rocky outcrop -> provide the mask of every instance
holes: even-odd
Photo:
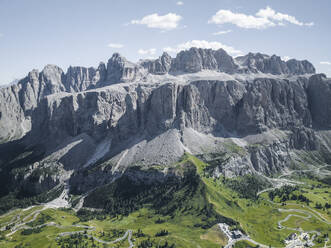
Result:
[[[316,73],[316,71],[314,67],[310,62],[306,60],[300,61],[293,59],[286,61],[286,63],[288,68],[291,73],[297,75],[307,74],[311,74]]]
[[[309,74],[313,74],[316,72],[314,66],[309,62],[305,60],[303,61],[299,61],[294,59],[284,62],[280,57],[275,55],[269,56],[264,54],[258,53],[250,53],[244,56],[238,57],[235,60],[241,67],[240,71],[245,72],[249,72],[258,73],[258,72],[274,74],[274,75],[287,74],[298,75]]]
[[[213,51],[211,49],[207,50],[195,48],[191,48],[191,49],[187,51],[183,51],[179,52],[173,62],[171,69],[172,72],[180,72],[193,73],[198,72],[204,69],[207,70],[217,70],[218,66],[217,62],[213,55]]]
[[[298,78],[294,81],[263,78],[245,82],[233,81],[215,81],[205,80],[192,82],[186,85],[171,83],[165,84],[158,87],[143,86],[136,84],[128,88],[118,86],[102,90],[85,92],[75,95],[71,94],[48,97],[39,102],[35,99],[29,102],[27,101],[28,97],[23,98],[23,102],[32,104],[22,109],[14,93],[2,96],[8,98],[14,103],[10,105],[4,104],[1,120],[4,126],[11,110],[22,114],[17,116],[24,120],[28,119],[33,132],[38,132],[47,135],[39,137],[54,137],[54,141],[63,139],[68,136],[75,136],[83,132],[98,134],[110,130],[116,130],[116,135],[122,139],[145,130],[152,136],[172,128],[182,129],[184,127],[192,128],[200,132],[219,132],[223,135],[244,135],[263,132],[269,129],[289,129],[301,126],[311,128],[313,124],[312,115],[315,123],[319,123],[327,126],[331,123],[327,114],[329,110],[321,111],[316,106],[329,107],[328,97],[315,96],[316,92],[328,92],[325,88],[319,89],[320,85],[328,85],[328,81],[314,81],[303,78]],[[33,109],[38,103],[38,107],[26,116],[25,111]],[[308,85],[308,95],[306,91],[306,85]],[[3,126],[5,131],[11,130]],[[16,109],[12,110],[16,105]]]
[[[21,125],[23,125],[25,117],[23,109],[22,109],[19,96],[20,88],[18,85],[12,85],[12,86],[0,90],[0,143],[4,143],[23,136],[23,129]],[[33,102],[34,106],[37,103]]]
[[[285,74],[286,75],[296,75],[313,74],[316,72],[314,66],[306,60],[300,61],[293,59],[284,62],[279,56],[274,55],[270,56],[259,53],[250,53],[244,56],[241,56],[234,59],[222,49],[217,50],[196,48],[191,48],[191,49],[179,52],[176,57],[172,59],[168,54],[164,53],[161,57],[156,60],[151,60],[142,62],[142,66],[148,69],[149,72],[153,74],[162,75],[169,72],[174,74],[183,73],[195,73],[204,70],[209,70],[223,72],[231,74],[236,73],[267,73],[277,75]]]
[[[148,70],[148,72],[154,74],[159,75],[163,75],[169,72],[169,71],[171,67],[172,59],[169,54],[165,53],[163,53],[162,56],[155,60],[151,60],[143,61],[141,64],[142,66]]]
[[[234,62],[231,56],[230,56],[222,49],[215,51],[210,49],[192,48],[188,50],[179,52],[176,57],[173,61],[170,71],[174,73],[179,72],[189,73],[193,73],[198,72],[204,70],[217,70],[222,72],[231,73],[235,73],[237,66]]]
[[[215,58],[217,62],[218,66],[218,70],[221,72],[229,73],[231,74],[237,72],[238,66],[234,61],[232,57],[227,54],[223,49],[219,49],[213,53],[213,55]]]
[[[323,129],[331,129],[331,114],[330,116],[331,110],[331,80],[326,78],[324,74],[313,75],[309,80],[308,89],[307,88],[308,94],[308,99],[310,107],[313,120],[313,123],[316,128]]]
[[[62,69],[54,65],[47,65],[40,73],[36,70],[31,71],[24,79],[20,80],[18,84],[0,90],[0,143],[7,140],[11,140],[20,138],[30,131],[31,127],[31,118],[32,112],[46,96],[66,91],[65,85],[63,83],[65,79],[65,75],[62,70]]]
[[[35,122],[35,127],[38,131],[43,130],[47,135],[56,139],[65,137],[69,135],[74,136],[86,132],[105,132],[111,129],[121,139],[127,138],[134,134],[141,132],[147,132],[151,137],[173,128],[179,129],[186,128],[192,128],[202,133],[211,132],[219,132],[223,135],[245,135],[264,132],[270,129],[290,129],[300,126],[311,128],[312,122],[305,86],[307,79],[299,78],[295,81],[269,79],[263,78],[244,83],[236,81],[195,81],[185,85],[170,83],[153,88],[149,86],[133,85],[129,88],[117,87],[102,90],[85,92],[74,95],[65,95],[59,98],[50,97],[41,103],[35,116],[44,116],[41,122]]]
[[[305,86],[307,79],[303,78],[299,78],[295,81],[268,79],[256,79],[251,83],[246,85],[247,92],[244,96],[238,108],[238,120],[236,120],[238,131],[243,132],[246,130],[250,132],[264,131],[270,128],[290,129],[296,126],[302,126],[311,127],[311,114],[308,105],[308,101]]]
[[[98,87],[98,83],[106,82],[107,72],[107,71],[106,67],[104,63],[100,63],[99,67],[96,69],[92,67],[87,68],[85,67],[69,67],[67,72],[66,75],[64,84],[67,92],[79,92]]]
[[[128,61],[118,53],[116,53],[108,60],[107,67],[107,76],[106,81],[110,83],[118,83],[126,81],[134,80],[138,77],[139,69],[138,65],[135,64]]]

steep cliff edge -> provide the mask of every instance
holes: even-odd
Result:
[[[18,187],[32,188],[35,193],[40,193],[70,179],[70,184],[80,192],[85,192],[115,179],[132,166],[143,168],[157,168],[165,173],[187,152],[197,155],[208,161],[214,160],[213,175],[217,176],[221,173],[229,177],[251,173],[257,173],[269,176],[286,171],[296,166],[302,159],[297,151],[319,153],[320,163],[330,163],[329,157],[324,155],[331,151],[329,130],[331,126],[331,80],[320,74],[314,75],[315,69],[309,62],[292,60],[285,62],[278,57],[259,54],[250,54],[234,59],[221,49],[217,51],[193,48],[179,53],[175,59],[164,53],[159,59],[135,64],[115,53],[106,65],[102,63],[96,68],[70,67],[66,73],[56,66],[48,65],[40,73],[35,70],[17,84],[0,90],[0,161],[1,175],[8,192]]]

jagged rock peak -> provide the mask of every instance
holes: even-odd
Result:
[[[276,75],[285,74],[297,75],[308,74],[314,74],[315,70],[314,66],[306,60],[300,61],[293,59],[287,61],[283,61],[280,56],[274,55],[270,56],[265,54],[257,53],[248,53],[247,55],[243,56],[236,57],[235,60],[239,65],[240,67],[239,71],[246,73],[256,73],[260,72],[264,73],[268,73]]]
[[[307,60],[300,61],[293,59],[284,62],[279,56],[274,55],[270,56],[265,54],[257,53],[248,53],[247,55],[233,58],[223,49],[216,50],[197,48],[194,47],[187,50],[179,52],[175,58],[164,52],[157,60],[145,60],[137,64],[133,63],[129,61],[118,53],[114,53],[108,61],[107,66],[101,62],[97,68],[90,67],[70,66],[65,74],[60,67],[53,65],[46,65],[42,71],[33,70],[16,84],[26,90],[27,87],[32,89],[38,100],[47,95],[60,92],[78,92],[94,88],[99,88],[108,85],[117,83],[128,82],[143,78],[146,74],[146,69],[150,74],[163,75],[168,73],[176,75],[182,73],[193,73],[205,70],[210,70],[222,72],[230,74],[239,73],[243,74],[247,73],[267,73],[277,75],[294,75],[315,74],[315,67]]]
[[[55,72],[53,71],[57,72],[61,72],[62,74],[63,70],[58,66],[53,64],[48,64],[43,68],[42,73]]]
[[[148,70],[149,73],[160,75],[164,75],[164,74],[168,73],[171,67],[172,59],[170,55],[168,53],[164,52],[158,59],[154,60],[145,60],[141,62],[141,65]]]
[[[49,65],[46,65],[39,75],[39,80],[41,83],[41,87],[44,87],[44,95],[48,95],[60,92],[66,91],[65,87],[63,83],[65,78],[65,74],[61,68],[55,65]]]
[[[237,73],[267,73],[277,75],[283,74],[286,75],[293,75],[314,74],[315,70],[314,66],[306,60],[300,61],[293,59],[284,62],[279,56],[275,55],[270,56],[262,53],[248,53],[247,55],[234,58],[227,54],[227,52],[223,49],[214,50],[191,47],[193,48],[179,52],[175,58],[171,58],[166,52],[162,56],[155,60],[145,60],[140,63],[143,67],[147,69],[149,73],[160,75],[165,74],[169,72],[173,74],[184,73],[195,73],[204,70],[209,70],[223,72],[230,74]]]
[[[128,61],[125,57],[118,53],[114,53],[110,59],[109,59],[107,64],[107,68],[108,70],[108,66],[117,65],[123,68],[129,68],[129,67],[133,68],[138,66],[138,65],[132,62]]]
[[[193,73],[198,72],[204,69],[216,70],[218,66],[217,65],[216,59],[212,56],[212,51],[213,50],[209,49],[189,48],[191,49],[179,52],[174,60],[171,70],[171,71],[176,72],[182,72]]]
[[[138,77],[139,72],[139,65],[136,64],[129,61],[118,53],[114,53],[112,57],[108,60],[107,67],[107,74],[106,81],[110,83],[120,83],[120,82],[133,80]]]
[[[65,83],[67,91],[72,92],[76,92],[85,90],[91,87],[91,85],[94,85],[98,79],[96,75],[97,70],[95,68],[91,67],[87,68],[88,67],[82,67],[76,66],[74,67],[70,66],[67,71]]]
[[[293,59],[290,60],[289,59],[286,63],[290,71],[294,74],[299,74],[297,75],[303,74],[307,74],[305,73],[312,74],[317,73],[314,67],[310,62],[306,60],[300,61]]]
[[[223,72],[230,73],[234,73],[237,68],[237,66],[234,62],[233,58],[230,56],[222,49],[217,50],[196,48],[194,47],[188,50],[182,51],[178,53],[172,64],[171,71],[176,72],[193,73],[198,72],[202,70],[217,70]]]

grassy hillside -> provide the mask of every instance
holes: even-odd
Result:
[[[322,235],[331,235],[330,225],[323,222],[314,212],[319,213],[326,218],[331,218],[328,209],[315,209],[317,201],[325,205],[330,199],[330,186],[312,179],[300,178],[306,183],[291,191],[288,199],[281,203],[282,196],[275,198],[273,203],[267,192],[256,198],[256,193],[265,182],[261,179],[249,176],[241,178],[227,179],[221,177],[217,179],[210,177],[208,165],[190,154],[185,154],[181,161],[173,166],[182,180],[170,178],[161,183],[146,185],[125,176],[113,183],[100,188],[86,198],[86,206],[105,209],[101,212],[93,212],[86,210],[82,210],[75,214],[72,210],[47,209],[42,211],[35,220],[27,224],[28,228],[36,228],[32,231],[20,230],[9,236],[10,230],[5,230],[0,233],[0,247],[16,248],[25,247],[129,247],[128,239],[125,235],[128,230],[132,231],[132,241],[136,247],[219,247],[227,243],[227,238],[220,230],[216,224],[222,222],[226,222],[233,228],[240,229],[254,240],[260,243],[277,247],[284,247],[283,240],[294,231],[278,228],[278,222],[284,219],[290,214],[306,217],[310,212],[312,218],[304,219],[297,217],[291,217],[281,225],[294,228],[298,226],[307,231],[314,229],[321,233],[321,243],[316,242],[317,247],[324,245]],[[21,210],[16,210],[0,218],[1,227],[19,215],[23,218],[40,209],[32,208],[25,211]],[[309,204],[310,209],[295,200],[291,200],[292,194],[302,194],[311,200]],[[113,244],[101,243],[93,239],[89,235],[106,242],[110,242],[125,236],[123,240]],[[237,242],[236,247],[256,247],[247,241]],[[68,236],[60,237],[59,233],[81,231],[81,233]],[[47,226],[37,229],[40,224],[54,222],[54,226]],[[287,212],[279,211],[279,208],[287,209]],[[32,220],[31,216],[26,220]],[[300,210],[306,212],[296,212]]]

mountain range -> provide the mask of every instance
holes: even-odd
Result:
[[[41,71],[33,70],[15,84],[0,89],[0,195],[3,197],[13,192],[31,197],[49,193],[61,186],[67,185],[73,193],[85,196],[97,188],[111,183],[125,175],[133,180],[145,183],[162,182],[170,178],[183,176],[175,165],[186,154],[191,154],[212,165],[210,172],[213,177],[225,176],[229,178],[251,174],[271,179],[275,175],[283,174],[292,169],[304,169],[315,168],[316,164],[307,162],[308,155],[315,161],[327,164],[331,162],[331,82],[324,74],[317,74],[313,65],[307,61],[290,60],[284,61],[278,56],[253,53],[234,58],[221,49],[217,50],[192,48],[181,52],[174,58],[166,53],[154,60],[142,60],[134,64],[116,52],[106,63],[100,63],[98,67],[69,67],[66,72],[54,65],[48,65]],[[225,159],[219,154],[231,154]]]

